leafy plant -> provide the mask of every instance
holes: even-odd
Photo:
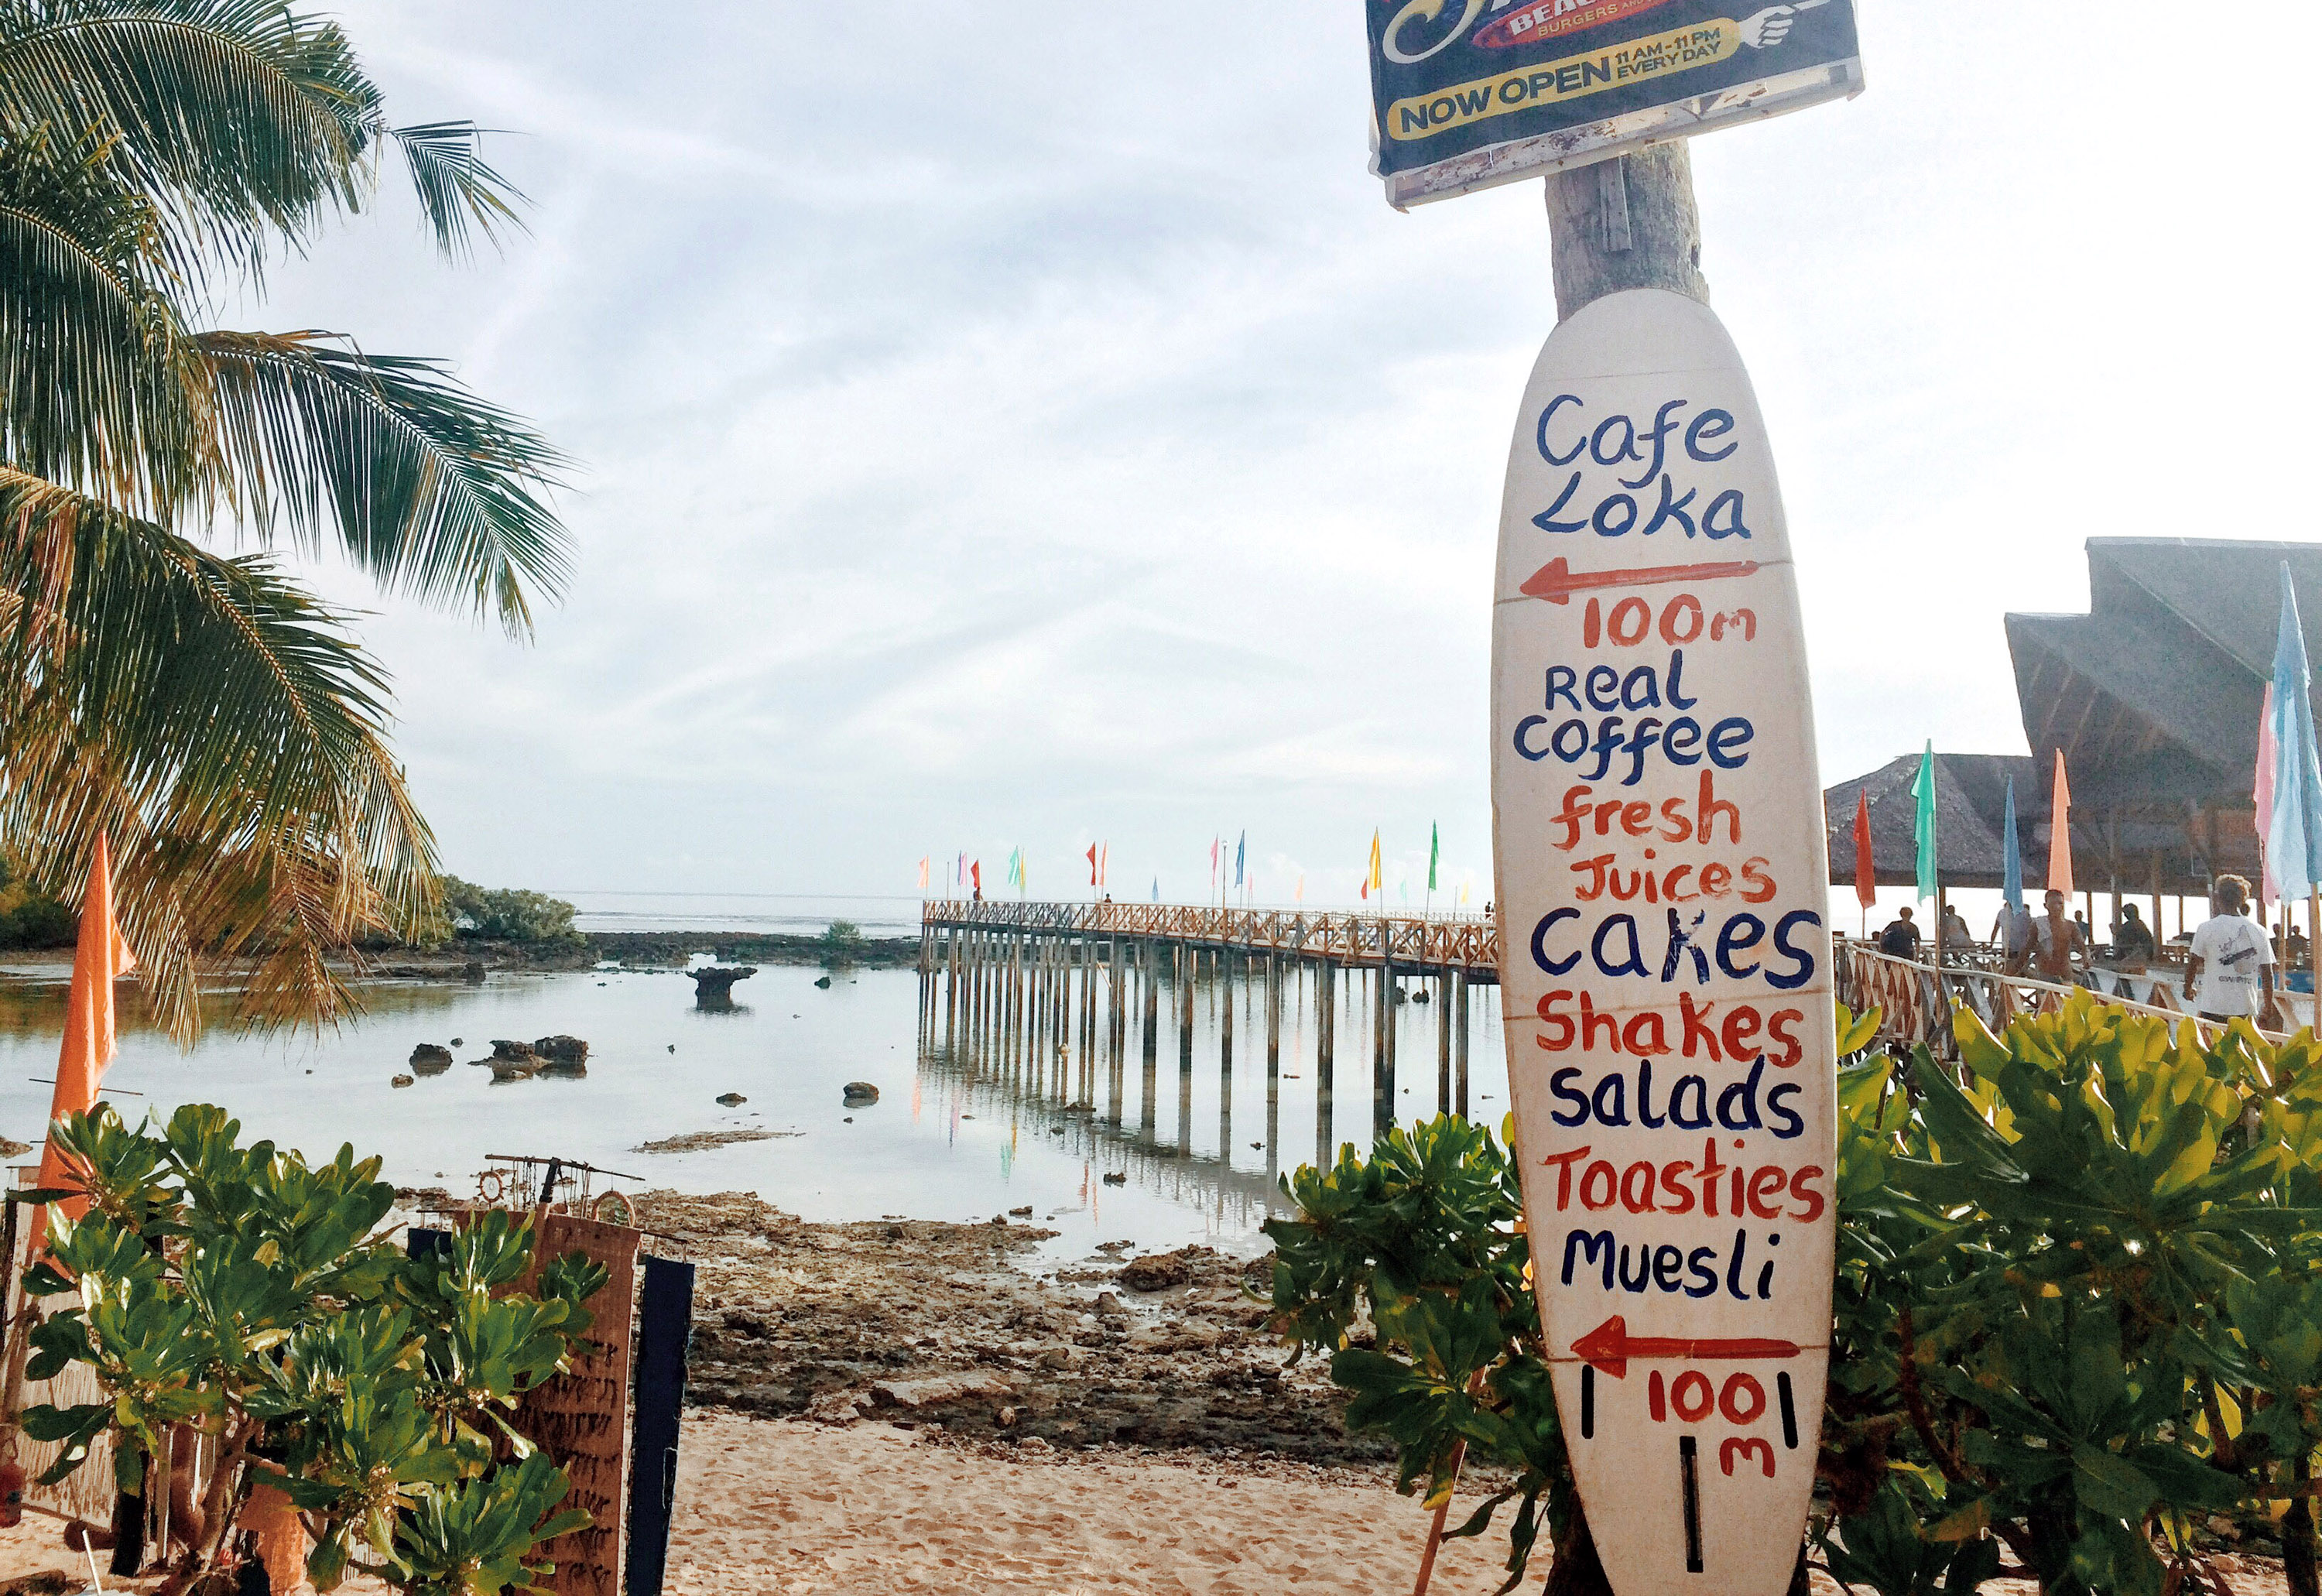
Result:
[[[1830,1573],[1883,1596],[1965,1592],[2000,1574],[2033,1578],[2051,1596],[2175,1596],[2203,1577],[2198,1532],[2214,1514],[2280,1534],[2293,1592],[2314,1596],[2313,1464],[2322,1435],[2322,1048],[2309,1033],[2277,1048],[2238,1022],[2213,1041],[2080,998],[1996,1036],[1965,1012],[1954,1017],[1963,1062],[1956,1080],[1922,1047],[1906,1059],[1864,1055],[1879,1017],[1840,1014],[1839,1250],[1830,1387],[1820,1464],[1829,1495],[1810,1538]],[[1348,1421],[1397,1443],[1403,1488],[1441,1500],[1459,1446],[1514,1471],[1518,1481],[1452,1534],[1480,1534],[1498,1504],[1516,1498],[1509,1568],[1518,1576],[1543,1522],[1558,1552],[1550,1590],[1602,1590],[1539,1354],[1513,1168],[1488,1132],[1441,1117],[1284,1180],[1300,1217],[1275,1222],[1275,1321],[1297,1353],[1328,1351],[1334,1378],[1351,1391]]]
[[[454,918],[454,929],[460,936],[539,944],[578,945],[585,940],[575,926],[575,905],[536,891],[508,889],[489,890],[449,875],[442,880],[444,907]]]
[[[570,1482],[509,1421],[520,1396],[568,1367],[592,1318],[584,1303],[606,1283],[605,1269],[576,1253],[546,1263],[530,1291],[517,1290],[533,1262],[529,1222],[494,1210],[477,1214],[437,1254],[407,1257],[375,1231],[394,1199],[376,1158],[356,1161],[351,1147],[321,1166],[263,1140],[242,1145],[239,1124],[216,1107],[182,1107],[164,1124],[132,1128],[105,1105],[51,1127],[90,1206],[78,1221],[50,1207],[49,1257],[26,1273],[34,1295],[78,1295],[34,1329],[28,1377],[48,1380],[75,1362],[89,1364],[107,1399],[100,1403],[26,1409],[25,1433],[64,1446],[48,1482],[83,1465],[96,1439],[110,1430],[122,1488],[167,1490],[174,1432],[190,1428],[214,1439],[217,1462],[197,1510],[198,1531],[173,1570],[175,1589],[190,1589],[229,1556],[241,1509],[261,1481],[288,1496],[315,1544],[307,1569],[318,1590],[330,1591],[352,1567],[418,1596],[490,1596],[510,1586],[532,1589],[553,1568],[537,1556],[542,1543],[589,1523],[585,1512],[555,1510]]]

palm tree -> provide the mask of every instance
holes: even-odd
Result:
[[[405,167],[440,251],[453,259],[516,223],[519,195],[485,162],[471,123],[390,127],[379,93],[335,23],[259,0],[0,0],[0,849],[39,889],[78,901],[98,834],[111,834],[118,905],[159,1019],[184,1037],[196,1028],[196,961],[221,955],[244,966],[238,1017],[255,1024],[329,1020],[351,1001],[325,959],[367,935],[408,934],[438,913],[434,846],[388,746],[388,679],[347,624],[282,570],[279,550],[313,556],[333,543],[385,590],[498,619],[513,637],[528,636],[533,603],[561,590],[570,543],[544,497],[563,461],[526,423],[468,394],[438,362],[369,354],[335,333],[206,331],[203,315],[224,290],[259,284],[267,262],[371,199],[386,159]]]

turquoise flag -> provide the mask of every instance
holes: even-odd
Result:
[[[1935,771],[1932,743],[1929,739],[1911,789],[1916,800],[1915,834],[1916,851],[1916,889],[1919,900],[1933,898],[1938,894],[1935,791]]]
[[[1440,826],[1431,824],[1431,849],[1427,885],[1427,889],[1431,893],[1437,889],[1437,870],[1440,854]]]
[[[2012,914],[2021,915],[2025,908],[2023,875],[2015,789],[2011,776],[2007,784],[2004,825],[2003,894],[2006,904]]]

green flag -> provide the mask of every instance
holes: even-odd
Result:
[[[1427,889],[1431,893],[1437,887],[1437,866],[1440,856],[1440,828],[1431,823],[1431,853]]]
[[[1938,896],[1938,873],[1935,795],[1935,770],[1931,739],[1926,745],[1919,771],[1914,780],[1911,789],[1916,800],[1915,828],[1917,898],[1923,901]]]

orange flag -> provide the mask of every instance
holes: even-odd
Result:
[[[2069,823],[2071,798],[2061,749],[2056,750],[2051,814],[2051,841],[2047,886],[2050,889],[2061,891],[2069,899],[2074,890]]]
[[[117,1051],[114,987],[115,979],[134,968],[135,961],[118,929],[114,915],[107,840],[100,834],[80,917],[78,945],[50,1119],[87,1111],[96,1100],[101,1076]],[[71,1183],[72,1177],[59,1150],[50,1142],[44,1145],[39,1177],[40,1187],[52,1190]],[[74,1198],[57,1205],[76,1219],[87,1210],[87,1199]],[[43,1227],[44,1212],[35,1211],[31,1240],[37,1248]]]

